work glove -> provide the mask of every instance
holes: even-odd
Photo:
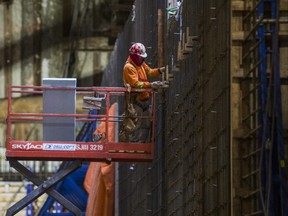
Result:
[[[152,82],[151,85],[152,89],[157,89],[163,85],[164,84],[160,81],[154,81],[156,82]]]
[[[126,87],[128,92],[131,92],[131,88],[130,84],[126,83],[123,85]]]
[[[160,69],[159,67],[159,72],[160,74],[164,73],[166,68],[165,67],[161,67]]]
[[[162,84],[162,88],[168,88],[169,86],[169,82],[167,81],[163,81]]]

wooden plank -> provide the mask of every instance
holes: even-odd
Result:
[[[178,42],[177,56],[177,61],[182,61],[183,59],[181,47],[181,41]]]
[[[280,12],[281,11],[288,11],[288,1],[286,0],[280,0],[279,3]]]
[[[244,9],[244,1],[232,1],[231,7],[232,11],[243,11]]]
[[[243,41],[245,38],[245,32],[243,31],[237,31],[239,32],[234,32],[230,33],[232,34],[232,40],[235,41]],[[280,30],[279,35],[280,40],[288,40],[288,32],[286,31],[281,31]]]
[[[178,61],[182,61],[186,59],[187,57],[188,52],[184,50],[183,45],[183,41],[179,41],[178,44],[177,55],[177,59]]]
[[[239,146],[239,140],[235,139],[235,137],[237,134],[235,130],[239,127],[240,112],[239,108],[240,104],[239,105],[241,95],[240,86],[239,84],[232,83],[231,88],[231,128],[231,162],[230,166],[234,168],[231,169],[232,180],[231,185],[232,209],[230,211],[234,213],[230,215],[236,215],[237,213],[241,211],[240,208],[240,201],[237,197],[240,195],[237,192],[237,188],[241,187],[240,183],[241,169],[240,163],[241,163],[240,157]]]
[[[283,40],[287,41],[288,39],[288,32],[286,31],[280,31],[279,34],[279,38],[281,41],[285,41]]]
[[[241,46],[237,46],[233,45],[231,49],[231,67],[232,77],[241,77],[243,76],[242,59],[242,48]]]
[[[240,31],[236,32],[232,32],[232,40],[235,41],[243,41],[245,37],[245,35],[244,31]]]
[[[231,121],[231,168],[232,166],[231,173],[232,177],[231,178],[231,193],[232,201],[231,215],[236,215],[241,211],[241,207],[239,198],[238,188],[241,188],[241,181],[240,183],[241,175],[241,162],[240,158],[241,152],[239,152],[239,140],[234,138],[239,136],[237,129],[240,127],[241,111],[241,93],[240,84],[237,77],[243,75],[242,60],[242,42],[244,38],[244,33],[242,27],[243,23],[243,13],[240,12],[244,10],[244,1],[232,1],[231,6],[232,13],[231,22],[231,37],[232,41],[231,54],[231,64],[230,68],[231,74],[231,111],[230,115]]]

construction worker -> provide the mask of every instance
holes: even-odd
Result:
[[[165,83],[159,81],[149,82],[148,78],[159,76],[161,74],[165,71],[165,67],[157,68],[151,68],[145,63],[145,59],[147,55],[145,46],[141,43],[134,43],[129,50],[130,54],[124,66],[123,71],[123,79],[124,85],[129,87],[136,88],[151,88],[156,89],[162,87]],[[150,97],[150,92],[145,91],[137,93],[129,94],[129,102],[126,101],[126,108],[128,107],[133,108],[125,115],[146,116],[151,116]],[[132,128],[128,125],[127,127],[130,127],[130,131],[126,130],[127,133],[126,136],[129,142],[140,142],[142,143],[149,142],[150,139],[149,134],[150,136],[151,121],[148,119],[140,119],[134,118],[132,124],[134,124]],[[132,107],[129,106],[129,103],[132,104]],[[124,131],[125,129],[125,123],[124,125]]]

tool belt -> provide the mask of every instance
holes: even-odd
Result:
[[[125,94],[125,102],[126,102],[125,106],[124,117],[125,117],[123,121],[123,125],[124,131],[128,132],[126,133],[131,133],[138,129],[137,125],[138,121],[137,114],[137,112],[132,101],[133,101],[133,94],[132,96],[130,92],[126,93]]]
[[[137,94],[132,94],[131,92],[127,92],[126,94],[125,92],[125,110],[123,116],[124,116],[123,123],[123,130],[120,131],[119,136],[119,141],[120,139],[122,143],[128,141],[128,136],[135,133],[140,127],[141,123],[138,118],[138,114],[135,108],[135,106],[136,106],[142,109],[143,111],[144,112],[149,109],[149,104],[148,100],[142,102],[137,100],[136,98]]]
[[[149,109],[149,103],[148,105],[147,100],[142,102],[141,102],[136,99],[136,95],[133,95],[132,98],[131,103],[132,103],[140,107],[141,109],[142,107],[143,112],[144,112]]]

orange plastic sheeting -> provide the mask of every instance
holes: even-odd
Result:
[[[114,178],[115,168],[114,163],[109,164],[105,163],[97,162],[91,162],[84,180],[84,186],[87,192],[89,193],[87,206],[86,209],[86,216],[114,216]],[[108,141],[114,141],[115,137],[115,122],[108,122]],[[106,127],[105,122],[101,122],[94,134],[104,133]],[[109,115],[115,115],[116,104],[113,104],[109,110]],[[104,137],[101,138],[104,139]]]

